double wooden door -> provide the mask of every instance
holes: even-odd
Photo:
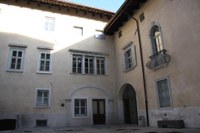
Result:
[[[103,99],[93,99],[92,103],[93,109],[93,124],[105,124],[106,117],[105,112],[105,100]]]

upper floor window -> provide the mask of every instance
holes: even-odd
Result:
[[[151,39],[152,47],[153,54],[156,54],[163,50],[162,38],[161,33],[161,29],[158,25],[154,25],[151,29],[150,34]]]
[[[99,57],[96,59],[96,63],[97,67],[96,70],[97,68],[97,74],[102,75],[106,74],[105,73],[105,58],[103,57]]]
[[[90,56],[85,56],[85,73],[88,74],[94,74],[94,57]]]
[[[50,89],[36,89],[36,106],[45,107],[51,106],[50,105],[50,91],[51,93]]]
[[[106,65],[105,62],[105,57],[83,54],[78,54],[78,53],[76,54],[72,54],[72,73],[87,74],[91,74],[104,75],[106,74],[105,65]]]
[[[72,72],[75,73],[82,73],[82,57],[83,56],[79,55],[74,54],[73,56],[72,63]]]
[[[77,36],[83,36],[83,27],[74,26],[74,34]]]
[[[104,40],[105,39],[105,35],[104,35],[103,31],[99,30],[96,30],[95,33],[95,38],[100,40]]]
[[[39,57],[38,70],[38,71],[44,73],[42,72],[46,73],[50,73],[51,71],[51,56],[50,52],[41,52]]]
[[[135,46],[132,46],[132,42],[130,42],[123,48],[124,52],[124,65],[125,71],[127,71],[135,67],[136,65],[136,59],[135,50]]]
[[[23,71],[24,60],[25,52],[25,48],[19,47],[10,47],[9,55],[8,66],[8,71]]]
[[[45,23],[44,27],[45,31],[54,31],[55,25],[55,18],[51,17],[45,17]]]
[[[165,108],[172,107],[171,100],[171,94],[170,96],[171,92],[170,94],[169,79],[167,78],[163,78],[165,79],[157,80],[156,82],[157,88],[158,100],[160,109],[161,108]]]

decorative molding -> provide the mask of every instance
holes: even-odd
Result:
[[[27,45],[20,44],[16,44],[10,43],[9,45],[10,47],[14,47],[27,48]]]
[[[109,54],[100,52],[89,51],[81,50],[69,49],[69,52],[78,53],[83,54],[87,54],[98,55],[109,56]]]
[[[46,50],[55,50],[51,47],[48,47],[38,46],[37,49]]]
[[[121,48],[124,50],[125,50],[125,49],[133,44],[133,41],[129,41],[129,42]]]

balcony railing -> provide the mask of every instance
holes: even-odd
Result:
[[[150,61],[148,61],[148,63],[146,65],[148,69],[154,70],[159,69],[159,68],[167,65],[170,61],[170,57],[166,52],[168,51],[164,49],[162,50],[158,53],[150,56],[149,59],[150,57]]]

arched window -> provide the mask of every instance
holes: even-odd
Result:
[[[151,29],[150,34],[152,44],[153,54],[157,54],[162,50],[163,50],[162,38],[161,33],[160,27],[158,25],[154,25]]]

